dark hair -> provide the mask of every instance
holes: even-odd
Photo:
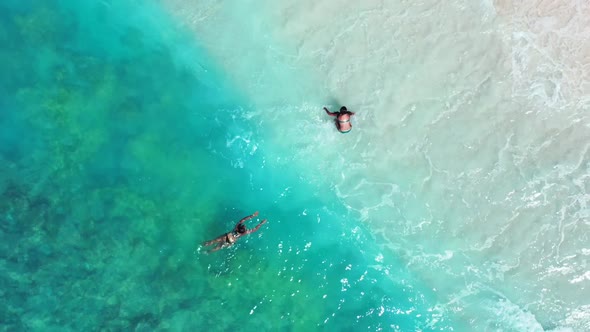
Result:
[[[238,224],[237,229],[238,233],[242,234],[246,232],[246,228],[244,224]]]
[[[345,107],[347,106],[343,106],[340,108],[340,112],[348,112],[347,108]]]

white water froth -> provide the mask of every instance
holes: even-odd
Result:
[[[219,1],[205,1],[196,5],[184,0],[169,0],[170,6],[194,30],[260,112],[249,115],[268,141],[276,142],[275,160],[268,160],[268,167],[295,164],[306,170],[301,178],[321,188],[333,188],[354,216],[369,224],[384,252],[397,256],[437,291],[441,308],[473,322],[474,329],[537,330],[559,329],[590,330],[588,246],[590,230],[590,3],[582,1],[435,1],[355,1],[349,0],[243,1],[228,8]],[[353,133],[340,136],[321,110],[322,103],[344,104],[357,113],[353,120]],[[242,20],[243,13],[254,10],[259,13],[255,20]],[[223,32],[212,28],[224,25]]]

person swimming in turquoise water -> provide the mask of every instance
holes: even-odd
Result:
[[[251,215],[245,217],[239,221],[236,225],[233,230],[218,237],[212,240],[204,242],[202,246],[209,246],[217,243],[218,245],[212,249],[207,252],[214,252],[223,248],[228,247],[234,244],[237,239],[243,235],[249,234],[255,232],[268,220],[264,219],[255,228],[248,230],[244,224],[244,222],[255,217],[259,215],[258,211],[257,211]]]
[[[328,115],[336,117],[335,121],[337,129],[342,133],[347,133],[351,131],[352,127],[350,122],[351,118],[355,113],[348,111],[346,107],[342,105],[339,112],[331,112],[325,107],[323,108]]]

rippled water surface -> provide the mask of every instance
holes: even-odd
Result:
[[[588,46],[590,8],[584,3],[441,2],[323,1],[242,2],[166,0],[158,2],[53,0],[44,2],[3,1],[0,10],[0,154],[0,293],[0,320],[4,330],[139,330],[276,330],[525,331],[590,329],[589,284],[590,95]],[[233,247],[208,255],[199,244],[231,229],[239,219],[260,210],[250,227],[266,217],[267,223]],[[320,108],[344,105],[356,113],[351,134],[340,135]]]

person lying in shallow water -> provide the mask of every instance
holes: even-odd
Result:
[[[212,240],[204,242],[202,246],[209,246],[214,244],[218,244],[217,246],[209,250],[208,252],[213,252],[229,246],[233,245],[237,239],[243,235],[249,234],[255,232],[268,220],[264,219],[255,228],[248,230],[244,224],[244,222],[254,217],[258,216],[258,211],[257,211],[251,215],[245,217],[238,222],[232,231],[224,234]]]
[[[337,117],[335,120],[337,129],[342,133],[347,133],[351,131],[352,127],[350,120],[355,113],[348,111],[346,107],[342,105],[339,112],[331,112],[325,107],[323,108],[328,115]]]

